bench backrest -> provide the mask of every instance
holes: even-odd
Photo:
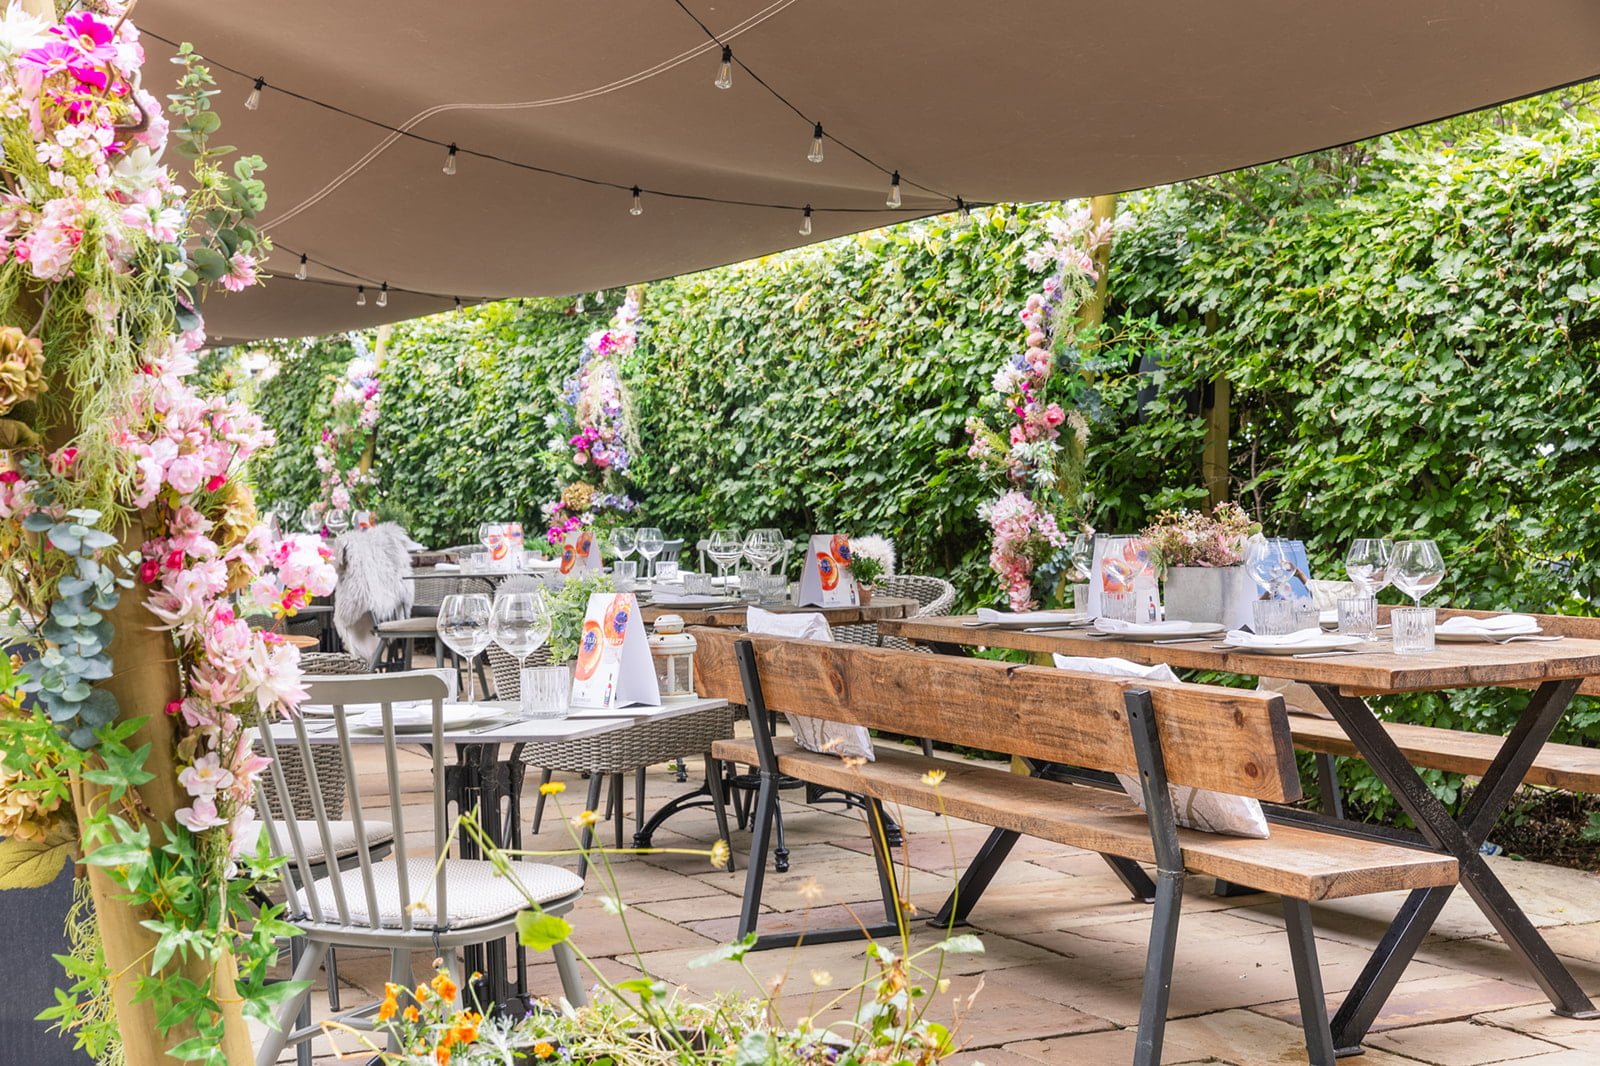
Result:
[[[1136,774],[1138,765],[1127,717],[1126,694],[1133,689],[1149,691],[1168,781],[1280,803],[1301,798],[1299,779],[1284,704],[1278,695],[1209,686],[1124,679],[991,661],[749,634],[723,629],[695,628],[698,688],[701,695],[747,702],[734,650],[737,642],[750,641],[766,708],[1095,770]]]

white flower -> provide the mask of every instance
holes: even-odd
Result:
[[[18,4],[12,3],[0,19],[0,58],[8,62],[25,51],[46,43],[46,21],[26,11]]]

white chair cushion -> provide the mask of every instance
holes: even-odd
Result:
[[[1260,803],[1256,799],[1185,786],[1168,784],[1176,823],[1195,830],[1262,839],[1269,837],[1269,828]],[[1167,664],[1144,666],[1121,658],[1071,657],[1057,654],[1053,656],[1057,668],[1078,672],[1174,682],[1180,681]],[[1141,808],[1145,809],[1142,785],[1134,775],[1116,774],[1126,794]]]
[[[440,875],[446,882],[447,921],[442,921],[438,913],[434,859],[414,858],[407,861],[408,897],[401,899],[398,861],[385,861],[372,866],[372,882],[378,906],[378,925],[387,928],[401,928],[403,911],[414,903],[424,904],[411,912],[412,927],[427,929],[446,926],[453,929],[495,923],[530,907],[528,900],[507,878],[496,876],[490,861],[447,859]],[[339,924],[332,882],[336,875],[341,882],[351,925],[371,927],[362,871],[357,868],[316,880],[316,891],[323,913],[323,924]],[[511,865],[523,887],[540,905],[581,892],[584,883],[574,872],[550,865],[516,862]]]
[[[786,712],[785,717],[791,727],[796,743],[810,751],[843,757],[848,756],[873,761],[874,755],[870,735],[866,728]],[[781,636],[832,642],[833,636],[824,614],[813,612],[770,612],[751,605],[747,610],[746,631],[751,634]]]
[[[329,820],[329,833],[336,861],[347,858],[355,858],[358,852],[356,832],[354,822],[349,820]],[[314,820],[298,820],[297,826],[306,854],[306,861],[313,865],[321,864],[325,858],[323,843],[317,824]],[[391,843],[395,837],[392,825],[385,821],[366,820],[364,824],[367,846],[372,848]],[[277,831],[284,848],[292,848],[287,830],[280,826]]]

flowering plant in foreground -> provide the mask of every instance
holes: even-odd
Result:
[[[270,246],[251,222],[265,206],[261,159],[214,147],[213,79],[190,48],[180,46],[169,117],[142,83],[144,51],[122,4],[97,0],[51,25],[12,5],[0,18],[0,381],[0,581],[8,591],[5,640],[30,645],[35,656],[1,687],[27,696],[0,709],[0,808],[37,831],[0,840],[0,888],[47,883],[74,854],[96,874],[77,881],[81,913],[89,893],[154,938],[147,954],[111,967],[91,921],[76,921],[69,987],[47,1013],[98,1061],[116,1061],[121,1030],[111,1012],[113,988],[129,985],[127,1001],[147,1000],[175,1058],[223,1063],[225,1000],[260,1017],[289,988],[266,984],[265,971],[286,928],[251,892],[272,867],[250,821],[253,781],[266,765],[246,742],[248,727],[294,710],[302,696],[296,652],[247,621],[250,614],[288,615],[333,586],[330,562],[315,538],[276,540],[258,523],[243,472],[250,455],[271,441],[260,420],[237,404],[199,395],[189,382],[206,335],[195,303],[203,285],[237,291],[257,282],[257,256]],[[165,692],[175,669],[178,696],[165,705],[120,707],[107,681],[141,675]],[[170,138],[193,163],[187,190],[160,160]],[[159,768],[164,796],[181,795],[171,822],[143,799]],[[159,720],[170,751],[153,752],[138,732],[152,718]],[[110,652],[117,628],[136,652],[114,664]],[[139,613],[117,613],[131,590]]]
[[[1020,317],[1024,335],[1023,350],[1007,359],[994,374],[984,416],[968,419],[967,430],[972,438],[968,453],[1001,488],[1000,496],[980,506],[979,514],[991,529],[990,563],[1013,610],[1029,610],[1051,594],[1077,521],[1088,427],[1084,415],[1069,406],[1086,388],[1077,346],[1076,311],[1094,289],[1098,273],[1093,252],[1110,240],[1111,222],[1094,222],[1086,206],[1065,217],[1047,219],[1044,239],[1026,255],[1026,266],[1036,272],[1049,271],[1039,290],[1028,297]],[[1040,592],[1041,579],[1048,584],[1044,596]]]
[[[550,440],[549,449],[557,476],[565,483],[557,499],[543,505],[550,543],[559,543],[569,533],[592,524],[606,512],[626,514],[638,506],[627,494],[626,485],[631,456],[638,445],[631,426],[628,396],[621,379],[619,363],[636,348],[640,305],[637,293],[630,289],[608,326],[587,336],[576,374],[566,382],[562,398],[571,409],[570,419],[553,413],[550,422],[552,429],[577,428],[564,442],[560,437]]]
[[[803,980],[808,995],[802,1008],[789,1008],[784,1002],[788,975],[763,983],[744,964],[756,937],[723,945],[690,962],[690,966],[736,965],[751,977],[752,996],[727,994],[704,1003],[688,1002],[651,973],[637,952],[629,961],[644,973],[633,979],[610,981],[578,947],[583,934],[562,917],[541,912],[524,888],[531,907],[518,917],[520,943],[536,951],[566,943],[596,980],[592,1004],[576,1008],[566,1002],[534,1004],[524,1017],[486,1017],[455,996],[462,988],[438,959],[433,979],[412,989],[387,984],[378,1016],[381,1027],[398,1038],[401,1053],[385,1053],[370,1037],[331,1023],[326,1027],[337,1039],[350,1038],[391,1066],[517,1066],[548,1063],[626,1066],[706,1066],[749,1063],[764,1066],[862,1066],[869,1064],[936,1065],[958,1051],[956,1035],[962,1011],[970,1008],[977,992],[954,1004],[955,1027],[928,1018],[937,995],[949,991],[944,969],[948,955],[984,951],[977,935],[950,935],[918,949],[911,944],[911,904],[902,902],[896,946],[865,940],[865,962],[859,980],[836,982],[830,973],[812,969]],[[629,907],[619,895],[613,855],[667,853],[705,856],[716,869],[727,867],[727,844],[720,840],[710,849],[588,849],[591,866],[604,883],[603,907],[627,928]],[[582,829],[599,821],[596,811],[583,810],[566,822],[577,847],[567,851],[508,851],[492,844],[471,815],[461,816],[451,833],[464,829],[503,876],[520,889],[514,859],[579,854]],[[562,815],[562,782],[540,786]],[[822,896],[822,887],[811,881],[800,887],[808,905]],[[829,1021],[825,1016],[842,1006],[851,1008],[848,1018]],[[936,788],[945,775],[933,770],[923,780]]]
[[[1261,532],[1261,526],[1250,518],[1237,502],[1225,501],[1217,504],[1209,514],[1188,509],[1162,512],[1141,533],[1158,568],[1163,571],[1171,567],[1229,567],[1243,564],[1250,537]]]

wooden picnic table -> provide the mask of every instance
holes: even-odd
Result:
[[[1370,651],[1303,657],[1225,649],[1220,638],[1162,645],[1096,635],[1086,627],[1034,633],[975,625],[975,615],[880,621],[880,631],[957,655],[981,647],[1078,656],[1117,657],[1140,663],[1286,679],[1309,685],[1359,752],[1417,826],[1424,843],[1457,859],[1461,883],[1516,957],[1525,965],[1560,1015],[1581,1018],[1600,1016],[1583,990],[1487,864],[1479,849],[1585,679],[1600,677],[1600,639],[1568,637],[1552,642],[1440,644],[1434,652],[1420,655],[1395,655],[1385,638],[1372,642]],[[1535,686],[1534,697],[1500,747],[1458,820],[1437,798],[1363,696],[1465,688]],[[1333,1019],[1333,1036],[1341,1054],[1355,1052],[1452,892],[1450,887],[1413,890]],[[1347,834],[1394,837],[1396,831],[1337,821]],[[1314,812],[1277,810],[1273,817],[1287,821],[1334,821]]]
[[[873,623],[912,617],[920,605],[916,600],[906,597],[875,595],[870,605],[860,606],[828,607],[802,606],[789,602],[779,605],[760,605],[762,609],[775,613],[821,613],[831,626]],[[743,604],[705,609],[681,608],[666,606],[658,607],[645,601],[641,606],[641,613],[646,622],[652,624],[660,615],[673,614],[682,617],[686,625],[725,628],[744,627],[749,605]]]

